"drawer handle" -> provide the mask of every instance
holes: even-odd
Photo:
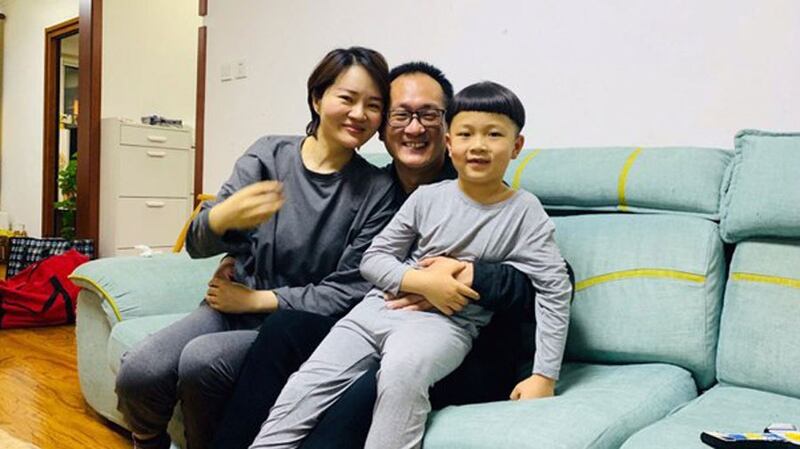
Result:
[[[167,137],[163,136],[158,136],[148,135],[146,139],[152,142],[154,142],[163,143],[167,141]]]
[[[146,201],[146,206],[150,208],[161,208],[165,206],[165,203],[161,201]]]
[[[151,157],[158,158],[162,158],[166,156],[166,152],[162,151],[154,151],[150,150],[152,151],[147,151],[147,155]]]

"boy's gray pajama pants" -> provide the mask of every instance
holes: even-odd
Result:
[[[306,435],[313,429],[323,412],[340,398],[348,387],[373,366],[381,365],[377,377],[377,395],[372,424],[364,448],[386,449],[417,448],[421,446],[427,417],[431,409],[428,394],[429,387],[456,369],[471,349],[472,337],[466,330],[442,314],[426,312],[393,310],[386,309],[383,298],[373,291],[345,317],[339,321],[299,371],[291,376],[250,449],[298,447]]]

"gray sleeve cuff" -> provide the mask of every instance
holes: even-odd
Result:
[[[407,272],[414,268],[404,263],[397,265],[388,275],[389,288],[383,290],[393,295],[397,295],[400,291],[402,280],[406,273]]]
[[[191,257],[196,258],[202,258],[228,251],[223,242],[221,237],[215,234],[210,228],[208,214],[209,216],[209,208],[202,209],[192,222],[186,238],[186,248]]]
[[[237,254],[249,251],[249,240],[246,233],[241,231],[228,231],[220,237],[212,231],[209,224],[209,214],[210,208],[204,208],[192,222],[186,240],[186,249],[190,256],[194,258],[203,258],[212,256],[223,253]]]
[[[533,367],[532,374],[538,374],[547,377],[551,379],[558,380],[560,372],[561,364],[548,364],[540,360],[537,354],[534,358],[534,363]]]

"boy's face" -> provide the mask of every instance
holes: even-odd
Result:
[[[511,159],[515,159],[524,145],[524,137],[518,133],[517,126],[510,118],[502,114],[471,111],[465,111],[457,114],[453,119],[450,127],[446,136],[448,150],[461,181],[476,184],[492,185],[501,183],[507,167]]]

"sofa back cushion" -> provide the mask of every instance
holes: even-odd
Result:
[[[722,315],[718,359],[718,378],[723,382],[791,396],[800,398],[800,240],[792,242],[747,241],[737,245],[731,265]]]
[[[731,166],[730,185],[723,199],[722,212],[721,233],[724,240],[728,242],[737,242],[748,238],[771,237],[800,239],[800,165],[800,133],[774,133],[752,130],[745,130],[738,133],[735,139],[735,156]]]
[[[572,307],[566,358],[581,361],[603,363],[663,362],[678,365],[692,372],[699,388],[711,386],[715,378],[715,359],[725,268],[723,248],[715,222],[688,216],[666,215],[599,214],[554,218],[557,241],[563,255],[574,268],[576,280],[576,292]]]
[[[726,170],[732,155],[730,151],[718,149],[685,147],[658,148],[610,147],[606,148],[574,148],[526,150],[510,164],[505,177],[507,184],[534,192],[548,210],[576,210],[685,213],[718,220],[721,191],[725,183]]]

